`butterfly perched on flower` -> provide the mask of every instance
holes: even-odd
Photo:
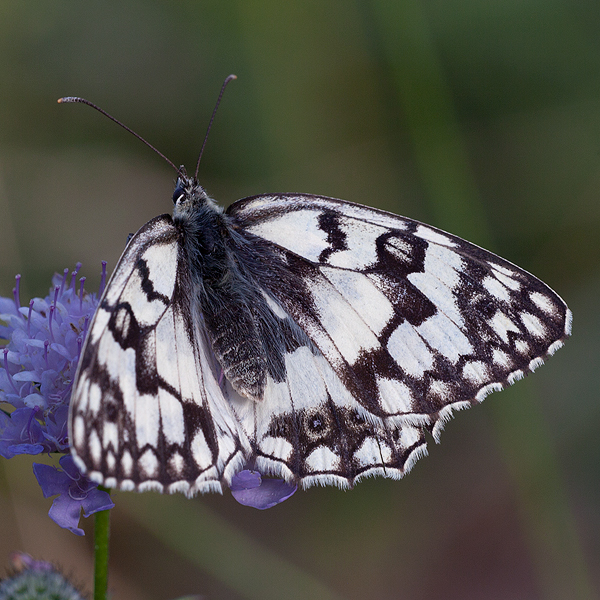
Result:
[[[129,242],[107,286],[88,334],[73,387],[70,414],[70,444],[77,465],[98,483],[126,490],[194,493],[220,490],[247,466],[305,487],[317,484],[347,488],[368,475],[400,479],[426,451],[426,430],[437,440],[452,412],[473,405],[532,371],[559,348],[570,333],[571,313],[560,297],[537,278],[497,256],[455,236],[407,218],[341,200],[308,194],[265,194],[239,200],[224,210],[215,204],[198,182],[180,167],[173,196],[174,214],[157,216],[142,227]]]

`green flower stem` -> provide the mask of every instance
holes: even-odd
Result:
[[[109,532],[110,534],[110,510],[106,510],[95,513],[94,518],[94,551],[95,555],[94,578],[94,600],[106,600],[107,596],[108,578]],[[110,490],[99,486],[99,489],[110,493]]]

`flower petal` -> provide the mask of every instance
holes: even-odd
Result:
[[[76,466],[72,456],[69,454],[63,456],[59,459],[59,463],[62,468],[72,480],[77,480],[83,478],[82,474]]]
[[[13,457],[17,455],[25,454],[36,455],[41,454],[44,450],[43,446],[39,444],[33,444],[21,443],[23,444],[9,445],[8,448],[8,453],[12,455],[6,457],[9,458]]]
[[[61,527],[68,529],[73,533],[80,536],[86,535],[82,529],[78,527],[81,509],[81,502],[72,499],[66,494],[60,494],[54,501],[49,511],[48,515]]]
[[[68,492],[69,484],[72,482],[68,475],[54,467],[53,466],[39,463],[33,463],[33,468],[34,474],[42,490],[44,497],[47,498],[51,496]]]
[[[42,427],[34,417],[35,413],[33,409],[27,408],[18,408],[9,415],[0,410],[0,455],[6,458],[11,458],[19,454],[38,454],[44,451]]]
[[[95,487],[87,492],[87,495],[85,499],[80,502],[84,512],[84,517],[89,517],[90,515],[100,511],[112,509],[115,505],[111,499],[110,494]]]
[[[258,471],[244,470],[237,473],[232,479],[230,487],[231,491],[238,491],[255,488],[260,486],[262,481],[261,475]]]
[[[282,480],[274,479],[263,479],[261,485],[258,487],[236,490],[232,489],[232,496],[241,504],[263,510],[270,508],[284,501],[293,495],[297,489],[297,485],[288,483]]]

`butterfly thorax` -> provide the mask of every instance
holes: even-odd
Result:
[[[192,267],[192,272],[203,286],[207,286],[212,289],[219,289],[227,285],[228,273],[228,264],[226,248],[223,237],[227,230],[226,220],[221,209],[207,194],[197,181],[187,178],[179,177],[173,196],[174,206],[173,217],[174,223],[180,230],[182,235],[181,241],[187,252],[187,257]]]
[[[173,198],[175,203],[173,219],[181,233],[180,245],[192,279],[191,284],[193,313],[197,320],[197,325],[205,329],[214,354],[224,376],[241,395],[255,401],[262,400],[268,375],[277,380],[284,376],[284,348],[272,339],[273,332],[278,329],[275,317],[246,266],[237,259],[236,245],[239,241],[229,218],[196,181],[179,177]]]

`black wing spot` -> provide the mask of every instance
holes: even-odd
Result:
[[[346,233],[340,227],[340,215],[334,211],[324,210],[318,218],[319,228],[327,234],[327,241],[330,245],[319,254],[319,263],[325,263],[334,252],[348,249]]]
[[[110,316],[108,327],[113,336],[115,341],[124,349],[131,348],[137,348],[140,335],[140,328],[129,302],[122,302],[117,305]]]
[[[149,301],[158,300],[162,302],[168,307],[170,300],[167,296],[158,292],[154,289],[154,285],[150,276],[150,271],[146,260],[142,258],[139,258],[136,264],[136,268],[142,280],[141,286],[148,300]]]

